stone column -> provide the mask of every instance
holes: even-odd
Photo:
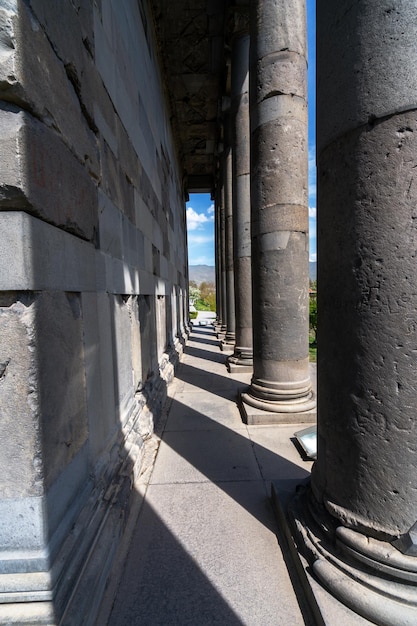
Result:
[[[226,247],[225,224],[224,184],[224,178],[222,169],[221,168],[219,178],[219,191],[218,195],[219,201],[218,205],[219,235],[219,263],[220,293],[220,301],[221,307],[220,316],[221,324],[217,334],[218,338],[222,337],[226,331]]]
[[[250,35],[251,179],[253,318],[253,350],[254,372],[249,391],[242,395],[244,416],[248,423],[266,423],[288,421],[308,421],[315,418],[315,405],[309,373],[308,329],[309,325],[308,187],[306,72],[306,29],[304,0],[258,0],[251,3]]]
[[[215,196],[215,222],[214,226],[215,232],[215,277],[216,299],[216,321],[215,326],[217,331],[221,326],[221,268],[220,245],[219,211],[219,203],[218,199],[219,195],[217,188]]]
[[[230,372],[251,372],[253,367],[252,352],[252,305],[251,260],[250,205],[250,160],[249,95],[249,32],[241,32],[235,35],[232,44],[231,110],[232,122],[233,170],[233,239],[236,333],[234,355],[228,358],[228,368]]]
[[[319,0],[318,5],[318,145],[319,267],[318,456],[311,482],[312,492],[303,497],[328,530],[326,536],[310,518],[304,501],[301,523],[316,540],[306,543],[314,571],[335,596],[375,624],[417,624],[417,316],[417,123],[416,104],[417,82],[417,5],[406,2],[391,4],[369,0],[336,3],[331,0]]]
[[[225,264],[226,272],[225,276],[226,284],[226,334],[224,340],[221,345],[222,349],[229,349],[229,346],[233,345],[235,340],[235,311],[234,288],[233,253],[233,216],[232,193],[232,151],[231,142],[230,111],[228,110],[224,115],[225,150],[223,157],[224,195],[225,227]]]

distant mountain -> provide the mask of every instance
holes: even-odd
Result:
[[[309,262],[309,276],[311,281],[316,281],[317,279],[317,263],[315,262]]]
[[[189,280],[194,281],[199,285],[203,282],[215,282],[215,267],[206,265],[189,265]],[[309,276],[311,281],[317,281],[317,262],[309,262]]]
[[[189,281],[195,281],[198,286],[203,282],[215,282],[215,267],[206,265],[189,265]]]

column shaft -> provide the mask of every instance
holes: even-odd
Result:
[[[221,266],[220,243],[220,219],[219,196],[219,189],[217,188],[215,196],[215,226],[214,224],[215,232],[215,278],[216,300],[216,328],[221,327],[222,320],[221,319]]]
[[[220,331],[225,333],[226,329],[227,312],[226,269],[226,227],[225,204],[224,176],[222,171],[221,177],[220,188],[219,224],[220,230],[220,254],[221,270],[220,274],[221,282],[221,317],[222,323]]]
[[[232,44],[231,110],[232,128],[233,166],[233,240],[236,334],[234,355],[228,358],[228,371],[252,371],[253,362],[252,337],[252,295],[251,272],[250,195],[250,138],[249,115],[249,33],[241,33],[234,37]]]
[[[315,573],[332,593],[375,624],[417,624],[417,418],[416,378],[417,360],[417,282],[416,261],[417,239],[417,119],[415,101],[417,89],[417,7],[415,3],[397,2],[395,8],[374,0],[346,1],[318,0],[318,68],[318,217],[319,247],[318,458],[313,471],[308,507],[316,509],[312,519],[304,512],[303,525],[310,527],[305,536],[318,538],[308,549]]]
[[[308,329],[309,322],[308,261],[308,159],[307,155],[306,36],[305,9],[304,0],[257,0],[251,4],[250,37],[251,176],[252,254],[253,316],[253,350],[254,372],[249,392],[242,397],[248,421],[279,421],[288,419],[288,414],[298,414],[300,419],[312,419],[305,413],[315,407],[309,374]]]
[[[231,141],[230,112],[225,113],[225,139],[224,166],[224,193],[225,215],[225,253],[226,275],[226,324],[227,326],[224,344],[234,344],[235,338],[235,310],[234,287],[233,254],[233,215],[232,192],[232,152]]]

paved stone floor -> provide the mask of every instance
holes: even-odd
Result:
[[[286,564],[287,554],[280,544],[278,529],[269,501],[271,481],[306,478],[312,463],[302,461],[290,438],[302,425],[247,426],[242,423],[236,403],[237,392],[248,384],[251,375],[230,375],[224,364],[227,354],[221,352],[212,326],[195,325],[174,382],[170,387],[168,410],[157,430],[159,449],[149,478],[141,496],[141,508],[110,616],[107,622],[110,626],[201,625],[213,624],[262,626],[275,625],[299,626],[310,623],[294,590],[297,580],[291,581]]]

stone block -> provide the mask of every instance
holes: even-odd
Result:
[[[122,222],[122,213],[114,204],[110,198],[100,189],[98,193],[99,215],[99,242],[100,250],[111,256],[119,259],[123,259],[123,245]]]
[[[33,13],[46,32],[58,57],[66,64],[71,63],[78,67],[82,67],[85,55],[91,56],[91,51],[94,43],[93,20],[93,6],[89,0],[64,0],[59,3],[50,3],[43,0],[31,0],[31,8]]]
[[[144,234],[136,229],[136,260],[135,265],[140,269],[144,269],[146,264],[145,257],[145,243]]]
[[[0,315],[2,326],[2,401],[3,433],[8,435],[2,444],[5,462],[1,474],[1,492],[4,497],[40,496],[44,492],[44,488],[52,483],[85,443],[88,433],[85,394],[81,307],[78,295],[73,293],[43,292],[18,298],[11,294],[7,303],[3,294]]]
[[[307,100],[307,59],[290,50],[281,50],[268,55],[259,61],[256,70],[258,76],[256,96],[258,103],[276,94],[285,94],[298,97]]]
[[[124,215],[122,219],[123,241],[123,258],[126,263],[134,267],[136,266],[137,262],[137,255],[136,244],[137,246],[136,228],[129,219]]]
[[[97,254],[93,246],[70,234],[25,213],[16,211],[2,211],[0,215],[0,290],[44,290],[93,291],[98,284],[99,269],[96,269]]]
[[[156,331],[155,297],[151,295],[139,295],[139,316],[142,333],[142,345],[141,349],[142,357],[142,379],[144,383],[150,377],[157,371],[158,365],[155,337]]]
[[[140,289],[140,295],[151,295],[155,293],[156,287],[156,278],[151,272],[147,271],[139,271]]]
[[[136,189],[134,190],[135,214],[136,226],[150,241],[152,238],[153,218],[147,206],[144,198],[142,188],[140,192]]]
[[[109,293],[118,294],[135,294],[139,293],[140,286],[139,285],[139,272],[137,268],[130,265],[121,260],[113,258],[108,255],[103,255],[105,264],[106,285],[106,289]]]
[[[103,140],[101,147],[102,173],[102,187],[104,192],[121,211],[129,217],[133,222],[134,218],[134,190],[133,186],[127,179],[125,174],[121,168],[118,158],[113,153],[109,146]]]
[[[259,19],[258,29],[262,33],[262,37],[258,38],[254,57],[259,60],[272,53],[276,52],[278,45],[280,50],[290,50],[302,56],[306,57],[306,38],[294,35],[294,33],[305,33],[306,27],[306,23],[305,4],[304,0],[294,0],[290,2],[287,0],[277,0],[276,2],[264,3],[262,7],[263,13]]]
[[[253,132],[252,137],[254,149],[253,159],[256,164],[253,173],[253,191],[251,185],[251,191],[258,200],[256,206],[265,207],[281,204],[308,206],[308,185],[307,130],[305,121],[285,116],[263,123]]]
[[[118,152],[121,168],[136,189],[140,189],[140,184],[142,168],[141,162],[123,125],[118,117],[116,117],[116,128],[118,148]]]
[[[84,326],[84,343],[86,374],[86,387],[89,433],[89,445],[91,460],[93,465],[105,448],[110,437],[116,427],[116,419],[114,389],[113,349],[111,331],[111,322],[109,304],[109,297],[107,293],[82,293],[82,303]]]
[[[116,408],[120,422],[124,424],[129,415],[133,403],[134,395],[132,368],[131,317],[129,302],[130,298],[114,295],[110,297],[110,310],[111,322],[113,329],[113,348],[114,370],[114,384]]]
[[[46,32],[32,11],[22,2],[17,3],[13,10],[1,9],[0,28],[3,34],[2,41],[9,41],[7,52],[0,63],[0,91],[4,100],[18,104],[25,103],[24,108],[31,111],[47,125],[58,130],[64,142],[93,175],[97,178],[99,173],[98,155],[95,137],[88,125],[88,121],[83,115],[83,103],[79,100],[78,89],[77,65],[81,64],[81,60],[66,61],[56,53],[46,33],[55,26],[60,30],[59,42],[67,42],[67,48],[79,49],[81,55],[87,53],[81,41],[80,25],[70,17],[76,13],[70,3],[65,1],[59,5],[37,2],[37,8],[49,9],[43,11]],[[54,13],[60,14],[54,18]]]
[[[142,382],[142,366],[141,343],[142,342],[141,335],[140,315],[139,308],[139,301],[137,296],[131,298],[130,304],[131,310],[131,335],[132,357],[133,384],[136,391],[140,387]]]
[[[37,363],[36,380],[39,397],[39,408],[40,430],[42,441],[43,478],[46,486],[50,485],[77,454],[88,438],[88,426],[85,381],[85,367],[83,337],[83,325],[80,293],[43,292],[35,296],[36,336],[35,340]]]
[[[13,209],[24,208],[41,218],[90,241],[95,238],[97,227],[97,191],[95,185],[84,168],[54,132],[27,113],[6,105],[0,111],[0,146],[9,163],[3,174],[0,189],[0,207]]]
[[[37,381],[37,362],[35,350],[36,334],[35,307],[34,297],[20,296],[13,292],[0,294],[0,391],[1,423],[0,494],[2,498],[20,498],[30,496],[40,496],[43,492],[42,476],[43,472],[41,438],[38,421],[39,409],[39,393]],[[3,537],[5,531],[13,532],[5,527],[0,532]],[[10,520],[9,516],[0,519]]]

